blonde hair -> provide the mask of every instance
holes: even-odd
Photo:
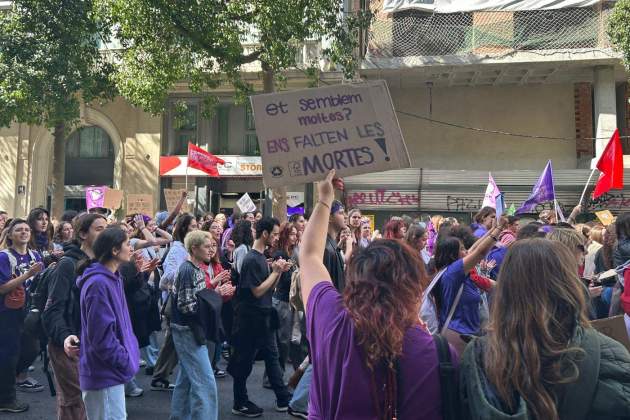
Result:
[[[563,244],[569,248],[573,253],[577,250],[579,246],[584,246],[585,240],[583,235],[579,232],[573,229],[567,228],[555,228],[547,235],[547,239],[559,242]]]
[[[603,245],[604,241],[603,235],[605,227],[598,225],[593,227],[590,231],[589,238],[593,241]]]
[[[196,231],[189,232],[184,239],[184,243],[185,247],[189,254],[192,254],[192,247],[199,247],[203,245],[206,240],[214,240],[209,232],[198,230],[194,230]]]

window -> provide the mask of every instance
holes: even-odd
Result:
[[[95,126],[86,126],[78,129],[71,134],[67,140],[65,153],[66,155],[65,174],[64,185],[113,185],[114,151],[113,145],[109,136],[102,128]]]
[[[248,103],[245,107],[245,149],[245,154],[249,156],[259,156],[260,154],[258,140],[255,129],[255,121],[251,107]]]
[[[198,145],[198,104],[188,104],[185,111],[180,115],[174,115],[174,135],[175,141],[173,154],[180,155],[187,155],[188,151],[188,142]],[[174,109],[174,114],[177,114]]]
[[[471,13],[437,13],[433,14],[415,10],[407,10],[394,13],[392,31],[393,53],[394,57],[417,56],[435,56],[457,54],[469,48],[471,30],[473,21]]]
[[[105,131],[99,127],[95,126],[89,126],[80,128],[71,134],[67,141],[66,150],[66,159],[102,159],[112,157],[114,153],[112,144],[109,137]]]

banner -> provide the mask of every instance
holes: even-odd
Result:
[[[85,189],[86,199],[86,206],[88,210],[95,208],[104,208],[105,193],[108,187],[102,186],[92,186]]]
[[[322,179],[330,169],[336,169],[338,177],[410,167],[410,160],[394,110],[389,91],[384,81],[374,81],[366,83],[339,85],[274,94],[255,95],[250,97],[253,109],[263,165],[263,178],[267,187],[274,187],[308,183]]]
[[[167,208],[167,211],[170,213],[174,211],[185,189],[165,189],[163,190]],[[189,211],[189,208],[187,200],[185,200],[180,210],[185,213]]]
[[[238,206],[242,213],[251,213],[255,212],[257,208],[255,204],[247,192],[237,201],[237,206]]]
[[[516,11],[539,10],[549,10],[567,8],[588,7],[599,4],[601,0],[470,0],[466,1],[456,0],[384,0],[383,5],[383,12],[391,13],[405,10],[414,9],[431,13],[461,13],[479,11]]]
[[[127,203],[126,214],[129,215],[136,214],[140,214],[147,215],[152,217],[154,215],[153,206],[153,199],[152,195],[148,194],[127,194]]]

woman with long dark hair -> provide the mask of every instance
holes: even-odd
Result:
[[[586,299],[572,252],[560,242],[543,239],[528,239],[513,243],[502,265],[495,291],[487,335],[472,342],[464,354],[462,362],[462,396],[470,418],[477,420],[528,419],[562,420],[587,419],[617,419],[630,418],[630,354],[620,343],[597,332],[589,326]]]
[[[322,262],[326,240],[327,223],[333,198],[333,170],[325,180],[318,184],[319,199],[303,238],[300,254],[302,296],[307,310],[307,322],[313,369],[309,410],[309,417],[327,419],[384,419],[403,418],[441,419],[441,398],[438,359],[433,338],[419,322],[418,315],[423,288],[429,283],[418,253],[400,240],[377,240],[354,254],[347,269],[345,290],[342,298],[332,284],[330,275]]]
[[[126,419],[125,392],[125,384],[130,381],[138,370],[140,357],[138,343],[134,335],[124,292],[123,281],[119,271],[121,265],[130,261],[132,257],[132,251],[127,233],[118,227],[110,227],[100,234],[93,245],[94,259],[84,261],[78,268],[80,276],[77,280],[77,285],[80,290],[81,325],[80,356],[79,369],[80,383],[88,419],[94,420]]]
[[[439,329],[457,349],[460,355],[466,344],[462,337],[481,334],[482,321],[480,309],[484,304],[482,293],[475,268],[485,257],[494,244],[498,241],[498,236],[504,227],[491,227],[468,251],[459,237],[442,235],[438,240],[435,255],[436,271],[445,270],[432,292],[436,299],[438,308]],[[453,308],[453,312],[450,321],[446,321]]]
[[[54,250],[53,240],[54,228],[50,220],[49,212],[43,208],[35,208],[28,213],[27,222],[31,230],[31,238],[29,244],[30,249],[37,251],[42,257],[46,266],[58,260],[63,254],[63,250]]]

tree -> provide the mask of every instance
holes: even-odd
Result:
[[[8,127],[14,122],[45,126],[53,130],[54,143],[53,164],[53,185],[52,214],[59,217],[64,209],[65,141],[68,130],[79,121],[81,100],[88,103],[98,98],[109,99],[114,97],[115,91],[111,76],[114,67],[104,59],[99,50],[99,39],[100,25],[95,19],[93,3],[89,0],[63,0],[59,1],[19,0],[13,2],[12,10],[0,16],[0,126]]]
[[[615,5],[609,20],[608,31],[608,35],[616,49],[622,53],[625,64],[628,69],[630,69],[630,0],[618,0]]]
[[[242,79],[242,66],[259,61],[262,69],[264,92],[273,92],[277,81],[282,78],[283,70],[296,67],[297,50],[306,39],[328,39],[331,45],[324,52],[334,65],[340,65],[347,77],[353,77],[357,62],[354,53],[358,45],[358,29],[369,24],[369,13],[344,14],[340,0],[191,0],[99,0],[100,13],[104,21],[108,21],[113,33],[123,45],[115,78],[120,92],[133,104],[155,114],[163,112],[169,93],[177,82],[186,81],[190,90],[203,96],[205,115],[210,115],[218,100],[211,91],[223,84],[234,86],[236,103],[243,103],[254,88]],[[275,196],[281,203],[274,211],[280,218],[286,218],[286,192]],[[246,51],[243,43],[254,43],[254,47]]]

